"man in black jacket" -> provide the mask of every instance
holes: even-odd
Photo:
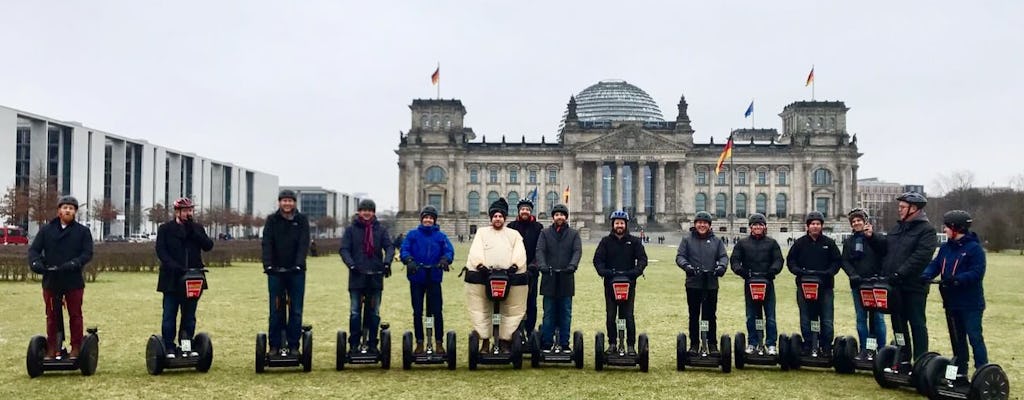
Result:
[[[694,226],[690,228],[690,234],[683,237],[677,250],[676,265],[686,273],[685,286],[689,319],[689,332],[691,341],[690,352],[698,352],[700,347],[699,330],[700,321],[708,321],[707,339],[708,351],[712,353],[718,353],[717,326],[716,316],[719,284],[718,280],[726,273],[728,260],[725,245],[711,230],[712,217],[710,213],[702,211],[695,214]]]
[[[734,248],[730,259],[733,272],[744,279],[744,288],[746,315],[746,322],[748,342],[745,351],[749,355],[755,351],[755,347],[761,343],[761,331],[756,328],[756,319],[757,311],[750,292],[748,282],[752,276],[760,276],[768,279],[768,284],[765,290],[765,296],[762,303],[764,314],[766,336],[764,340],[769,355],[777,355],[777,344],[776,299],[774,287],[774,278],[782,271],[783,259],[780,247],[776,240],[766,235],[766,219],[763,214],[755,213],[749,217],[750,236],[740,240]]]
[[[873,313],[872,320],[869,326],[867,313],[863,306],[860,291],[860,286],[864,279],[873,278],[882,275],[881,262],[885,254],[885,246],[873,233],[873,227],[868,221],[868,215],[865,210],[858,208],[851,211],[848,216],[853,234],[844,240],[842,254],[842,269],[848,274],[855,311],[856,323],[860,346],[860,352],[855,358],[862,359],[868,356],[867,349],[867,340],[869,336],[873,338],[879,346],[886,345],[886,327],[883,313]]]
[[[612,232],[601,240],[595,252],[593,262],[598,274],[604,279],[604,283],[606,306],[606,328],[608,332],[608,353],[613,352],[616,347],[617,337],[616,323],[617,305],[614,294],[612,283],[615,276],[625,276],[630,278],[629,300],[625,304],[620,317],[626,321],[627,338],[623,338],[627,343],[628,353],[636,355],[635,346],[636,334],[634,314],[636,279],[642,275],[649,262],[643,245],[639,238],[632,235],[627,231],[628,213],[618,210],[611,213]]]
[[[919,277],[931,260],[937,245],[936,231],[923,210],[928,200],[921,194],[914,192],[907,192],[897,197],[900,220],[895,228],[884,238],[878,238],[886,242],[886,255],[883,260],[882,269],[894,289],[890,301],[896,308],[890,316],[896,341],[906,343],[903,347],[905,356],[912,354],[914,361],[928,351],[928,337],[925,313],[926,300],[929,290],[928,283],[920,281]],[[912,343],[905,342],[907,335],[912,333]]]
[[[55,356],[59,349],[57,341],[57,327],[63,316],[59,308],[50,307],[55,301],[60,302],[62,298],[68,310],[70,330],[71,358],[78,358],[83,337],[83,327],[82,304],[85,284],[82,271],[93,256],[93,240],[89,229],[76,222],[75,217],[80,203],[72,196],[62,196],[58,201],[58,216],[45,225],[41,227],[28,250],[28,261],[32,271],[43,276],[42,285],[46,317],[47,351],[45,358],[49,359]]]
[[[549,352],[553,345],[554,329],[558,329],[558,343],[564,352],[571,353],[569,343],[572,307],[572,300],[575,290],[574,278],[582,253],[581,239],[576,231],[566,222],[569,215],[568,207],[563,204],[557,204],[552,209],[553,224],[542,231],[539,237],[536,252],[538,269],[543,274],[540,290],[544,297],[543,302],[544,314],[541,329],[541,344],[543,351]]]
[[[369,199],[362,199],[358,205],[358,215],[350,226],[346,228],[341,239],[340,256],[349,270],[349,278],[348,287],[350,294],[349,348],[353,351],[358,351],[364,328],[368,332],[367,343],[370,352],[377,352],[377,339],[380,320],[379,312],[383,286],[383,278],[391,276],[391,264],[394,258],[394,250],[393,243],[386,228],[375,218],[375,203]]]
[[[202,225],[193,220],[194,205],[191,199],[182,197],[173,203],[174,219],[164,223],[158,227],[155,249],[160,263],[157,291],[163,293],[162,334],[167,358],[174,358],[176,353],[175,340],[175,323],[180,308],[181,316],[178,341],[192,339],[196,325],[196,314],[198,299],[187,299],[184,284],[184,276],[189,269],[204,269],[201,253],[212,249],[214,245]],[[190,356],[199,354],[194,352]]]
[[[522,237],[526,252],[529,277],[528,291],[526,309],[526,314],[521,326],[527,332],[533,332],[537,319],[538,274],[536,256],[538,240],[541,232],[544,228],[542,224],[538,222],[533,214],[534,203],[528,198],[520,199],[517,205],[517,219],[507,224],[508,227],[519,232]]]
[[[806,217],[807,233],[795,241],[787,256],[787,266],[796,277],[796,295],[800,313],[800,323],[801,333],[804,338],[811,337],[811,309],[802,292],[800,281],[803,276],[816,276],[822,280],[818,288],[817,299],[819,312],[820,330],[819,342],[823,351],[827,354],[831,351],[831,347],[834,331],[834,276],[840,268],[841,256],[838,248],[832,239],[822,234],[824,215],[817,211],[811,211]],[[803,353],[809,353],[812,349],[810,340],[804,340]]]
[[[269,343],[271,354],[278,353],[282,355],[298,354],[301,334],[304,299],[306,260],[310,242],[310,228],[307,216],[297,209],[295,192],[287,189],[280,191],[278,198],[279,207],[277,211],[267,217],[263,231],[262,248],[262,260],[264,271],[267,275],[270,306],[269,325]],[[283,302],[287,298],[287,315]],[[281,337],[281,331],[285,331],[285,338]]]

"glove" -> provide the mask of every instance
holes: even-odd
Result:
[[[610,277],[611,275],[611,270],[607,269],[598,269],[597,271],[599,276],[606,278]]]
[[[412,257],[408,257],[404,259],[403,258],[402,262],[404,265],[409,266],[413,264],[414,264],[414,260]]]
[[[438,264],[441,269],[446,272],[450,271],[450,263],[452,262],[445,257],[440,258],[440,259]]]
[[[44,274],[47,270],[46,266],[41,262],[40,261],[36,261],[32,263],[31,263],[30,267],[31,271],[37,274]]]
[[[691,265],[688,264],[683,266],[683,269],[687,277],[693,277],[697,275],[697,270]]]
[[[295,267],[294,265],[292,272],[297,272],[295,273],[301,272],[305,269],[304,266],[296,265]]]
[[[723,265],[718,265],[715,270],[715,274],[717,277],[721,277],[725,275],[726,271],[726,267]]]
[[[68,261],[60,265],[58,269],[62,271],[70,271],[75,269],[79,266],[77,262],[72,260],[73,261]]]
[[[527,266],[528,272],[532,272],[535,273],[539,271],[540,271],[540,267],[536,264],[531,264]]]
[[[384,277],[387,278],[391,276],[392,272],[391,266],[392,265],[388,264],[384,266]]]
[[[537,266],[538,271],[545,274],[549,274],[552,273],[552,269],[550,266],[546,265],[542,266]]]
[[[417,272],[419,268],[419,264],[414,262],[413,263],[411,259],[408,259],[406,265],[407,274],[409,275],[413,275]],[[387,272],[386,275],[387,277]]]
[[[946,279],[942,280],[940,284],[940,288],[948,289],[960,286],[960,281],[954,278],[950,278],[952,279]]]

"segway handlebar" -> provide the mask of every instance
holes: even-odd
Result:
[[[301,271],[301,268],[297,266],[293,267],[282,267],[279,266],[275,267],[271,267],[268,272],[275,273],[282,273],[297,272]],[[203,272],[207,272],[208,271],[204,267]]]

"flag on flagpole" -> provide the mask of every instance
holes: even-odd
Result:
[[[753,114],[754,110],[754,101],[752,100],[745,112],[744,115],[745,118],[749,117]]]
[[[563,201],[568,207],[570,195],[570,190],[569,186],[567,186],[564,191],[563,195],[564,201]]]
[[[538,188],[535,187],[535,188],[529,195],[531,202],[532,202],[536,203],[538,194]]]
[[[431,80],[433,85],[437,85],[439,82],[439,64],[438,66],[431,76]]]
[[[814,81],[814,67],[812,64],[812,68],[809,73],[809,74],[806,79],[805,86],[810,86]]]
[[[731,157],[732,153],[733,144],[733,140],[731,136],[730,136],[723,150],[718,159],[715,171],[716,174],[720,173],[720,172],[725,161]]]

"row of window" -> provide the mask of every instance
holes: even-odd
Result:
[[[440,167],[436,166],[432,166],[426,169],[425,179],[428,184],[438,184],[446,182],[446,172]],[[528,169],[526,173],[525,183],[532,184],[538,184],[540,178],[538,169]],[[510,168],[507,172],[508,183],[515,184],[520,183],[519,168]],[[497,168],[491,168],[487,170],[487,182],[493,184],[499,183],[499,172]],[[474,184],[481,183],[480,171],[476,168],[470,168],[469,173],[469,183]],[[547,183],[552,184],[558,183],[558,170],[554,169],[548,169],[546,177]]]
[[[422,114],[421,119],[421,126],[425,129],[441,129],[442,125],[446,129],[450,129],[452,126],[452,122],[449,115],[443,115],[443,124],[440,116],[434,115],[432,118],[426,114]]]
[[[832,185],[833,181],[832,174],[828,169],[822,168],[818,168],[812,174],[812,184],[815,186],[825,186]],[[755,181],[756,185],[769,185],[769,171],[755,171],[753,178]],[[709,170],[701,169],[696,172],[696,185],[708,185]],[[778,170],[776,173],[776,184],[782,186],[789,185],[789,179],[788,178],[789,172],[785,170]],[[748,185],[748,171],[736,171],[736,185]],[[727,185],[729,176],[728,171],[716,175],[716,185]]]
[[[499,199],[500,195],[497,191],[490,191],[487,195],[486,204],[481,205],[481,198],[479,193],[475,191],[470,191],[467,197],[468,201],[468,215],[474,215],[479,214],[493,203]],[[560,201],[558,193],[554,191],[550,191],[543,197],[544,203],[541,203],[539,198],[534,205],[534,210],[538,211],[542,210],[548,212]],[[521,198],[517,191],[512,191],[506,196],[506,200],[509,204],[510,208],[514,209]]]
[[[744,218],[748,217],[748,199],[745,193],[740,193],[735,196],[735,213],[737,217]],[[788,214],[788,196],[784,193],[780,193],[776,196],[775,207],[775,214],[779,217],[786,217]],[[715,216],[721,218],[726,217],[727,213],[727,204],[728,196],[723,193],[718,193],[715,197]],[[755,212],[768,215],[768,195],[761,193],[755,196]],[[708,211],[708,195],[704,193],[697,193],[695,196],[695,212]]]

